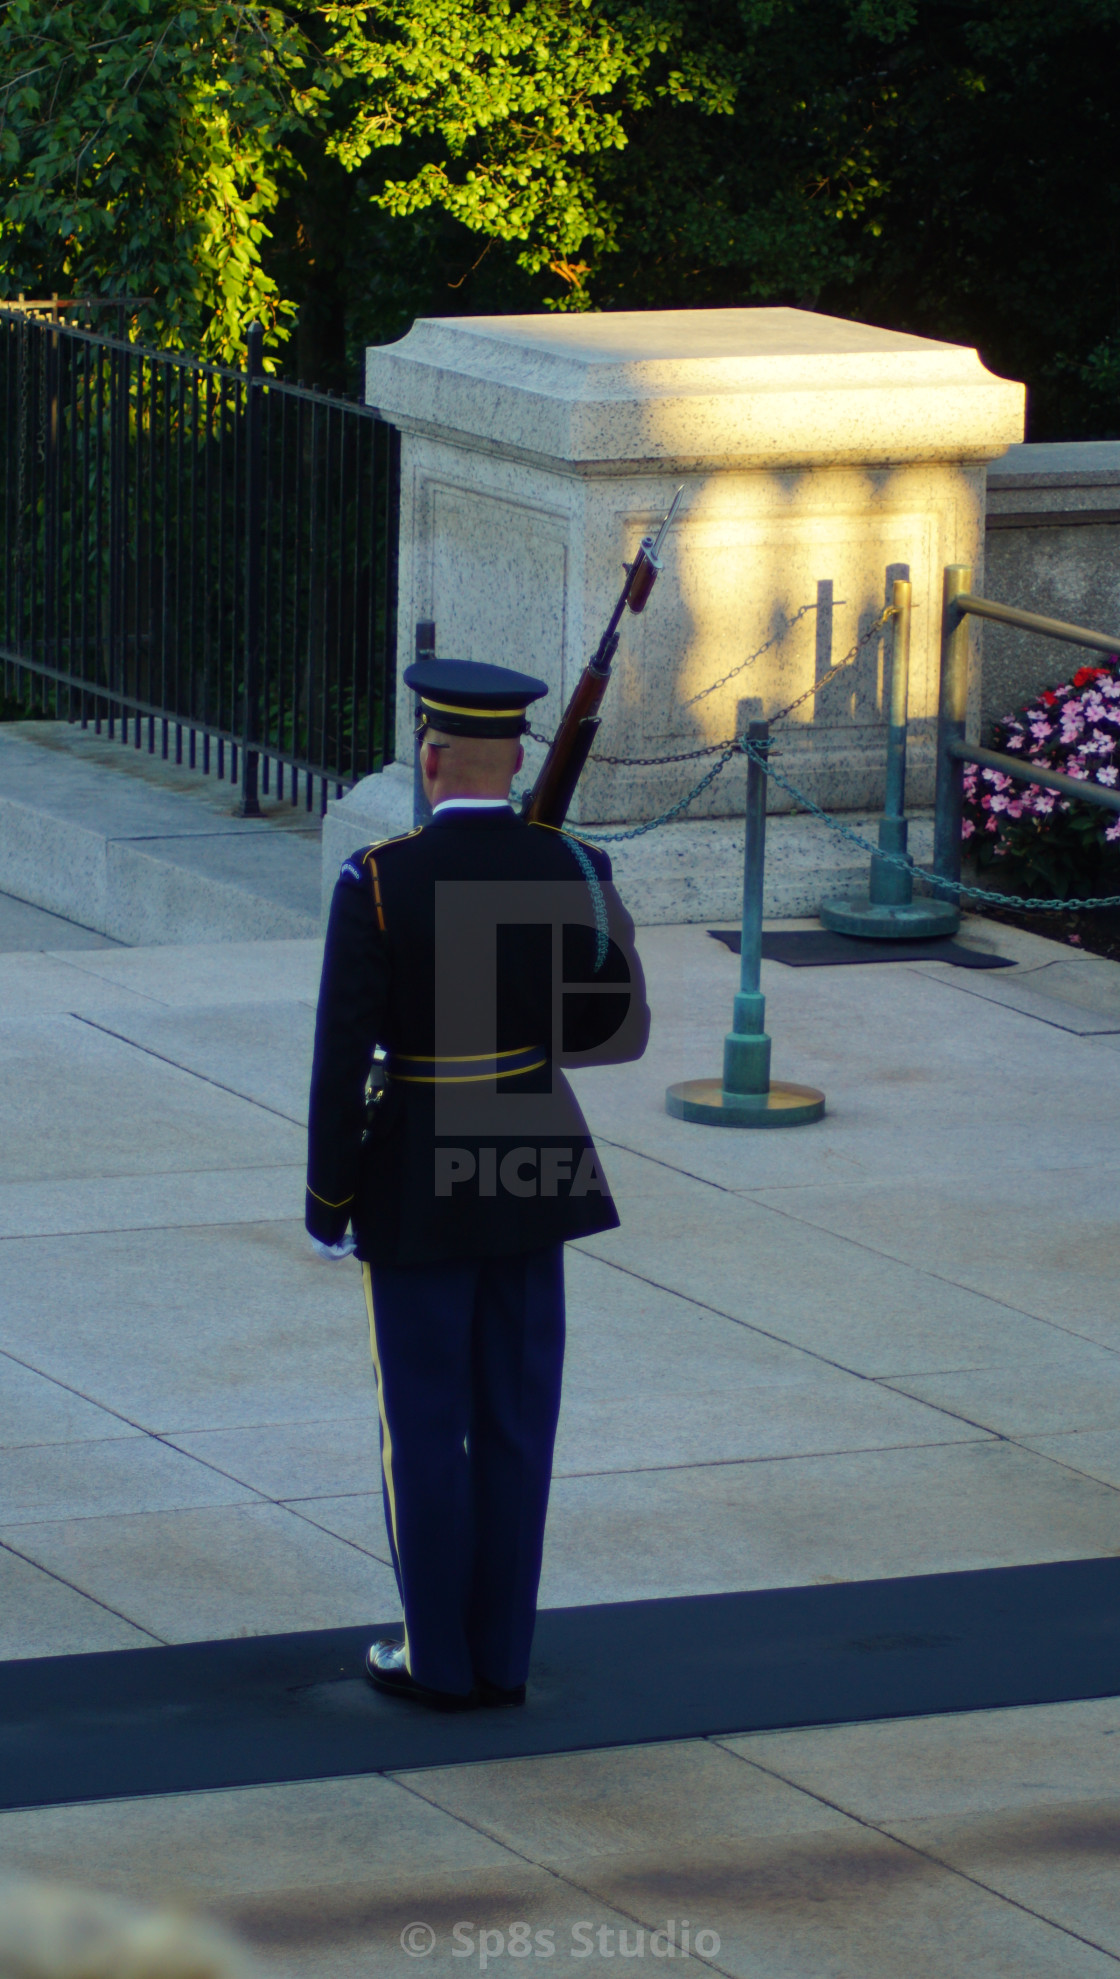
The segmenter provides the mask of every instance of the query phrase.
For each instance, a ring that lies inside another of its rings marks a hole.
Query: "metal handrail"
[[[1083,646],[1113,655],[1120,653],[1120,635],[1108,635],[1021,609],[1004,605],[964,592],[956,595],[952,602],[957,612],[966,613],[1070,643]]]
[[[933,877],[958,883],[961,875],[963,802],[963,762],[994,769],[1019,781],[1053,788],[1069,799],[1120,812],[1120,792],[969,743],[965,736],[969,683],[968,616],[983,618],[1112,655],[1120,654],[1120,638],[975,596],[967,588],[973,573],[968,565],[947,565],[944,571],[935,807]]]
[[[992,768],[1025,783],[1051,788],[1076,801],[1093,803],[1120,813],[1120,791],[1045,768],[1041,765],[1000,752],[960,742],[954,738],[946,744],[948,754],[957,760]]]

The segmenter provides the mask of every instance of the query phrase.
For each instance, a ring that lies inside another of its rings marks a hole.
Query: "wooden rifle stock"
[[[531,821],[562,825],[599,727],[598,711],[610,680],[609,666],[598,673],[592,663],[584,671],[572,695],[529,797],[526,814]]]
[[[610,681],[612,663],[619,643],[619,627],[624,611],[642,612],[661,568],[658,553],[683,497],[683,487],[679,489],[655,539],[644,537],[634,561],[628,568],[623,589],[596,652],[579,679],[524,807],[528,821],[562,826],[600,725],[598,712]]]

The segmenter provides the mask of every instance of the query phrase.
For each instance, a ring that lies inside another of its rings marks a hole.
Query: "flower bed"
[[[997,884],[1011,883],[1012,889],[1051,898],[1120,893],[1120,814],[1071,800],[1038,784],[1021,782],[997,770],[967,764],[964,777],[965,807],[962,832],[972,858],[982,870],[1002,861],[1005,871]],[[1064,683],[1039,694],[1024,709],[996,724],[991,747],[1076,778],[1115,788],[1120,780],[1120,658],[1113,656],[1106,663],[1082,666]]]

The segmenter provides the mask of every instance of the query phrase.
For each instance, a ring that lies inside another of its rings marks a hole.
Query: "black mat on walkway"
[[[1068,1700],[1120,1693],[1120,1559],[1093,1560],[868,1582],[545,1611],[540,1617],[530,1700],[523,1710],[489,1710],[448,1717],[382,1698],[363,1679],[360,1662],[371,1629],[351,1629],[13,1662],[0,1665],[0,1806],[17,1807],[356,1774],[686,1737]]]
[[[973,949],[948,936],[929,940],[881,940],[858,938],[823,929],[763,932],[762,957],[796,967],[831,966],[860,963],[935,960],[970,969],[989,969],[1015,966],[1011,959]],[[725,944],[736,956],[741,950],[741,930],[708,930],[713,938]]]

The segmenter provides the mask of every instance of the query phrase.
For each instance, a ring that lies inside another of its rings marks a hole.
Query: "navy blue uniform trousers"
[[[478,1679],[509,1689],[524,1682],[529,1664],[561,1386],[564,1340],[563,1246],[522,1255],[417,1267],[363,1266],[379,1411],[386,1524],[404,1612],[409,1671],[420,1684],[446,1692],[467,1693]]]

